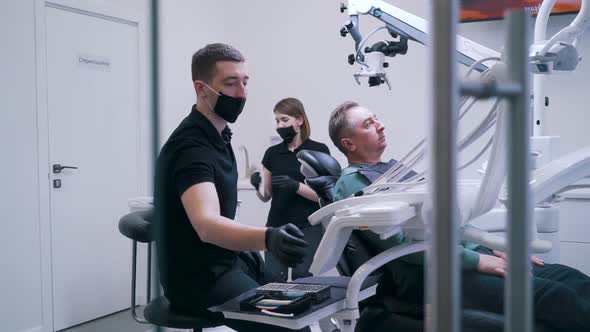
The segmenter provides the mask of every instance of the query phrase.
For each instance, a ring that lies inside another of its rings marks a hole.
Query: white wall
[[[232,23],[226,19],[225,10],[225,1],[211,0],[174,0],[172,1],[160,1],[160,20],[161,24],[160,33],[160,89],[161,93],[160,124],[160,141],[164,143],[171,133],[178,125],[183,118],[189,114],[190,107],[197,101],[191,78],[191,59],[194,52],[209,43],[226,41],[225,35],[226,25]]]
[[[42,325],[41,272],[39,206],[37,160],[36,96],[34,24],[34,0],[24,1],[2,1],[2,12],[0,22],[0,43],[2,47],[0,54],[0,89],[2,97],[0,99],[0,149],[1,153],[0,170],[0,209],[2,216],[0,238],[0,294],[0,323],[2,331],[21,331]]]
[[[243,51],[248,61],[250,72],[249,95],[244,112],[235,126],[235,139],[249,148],[252,159],[259,163],[269,143],[269,136],[276,135],[272,110],[277,101],[285,97],[297,97],[304,103],[312,129],[312,138],[328,144],[332,152],[344,166],[344,156],[331,144],[327,131],[329,115],[336,105],[346,100],[356,100],[374,110],[387,126],[389,145],[388,156],[399,156],[424,135],[426,99],[425,81],[426,51],[424,47],[412,45],[410,49],[411,55],[390,60],[390,77],[393,91],[388,91],[386,87],[368,88],[365,81],[362,87],[358,87],[351,74],[359,68],[350,66],[347,62],[347,57],[354,49],[352,38],[340,38],[339,31],[348,17],[339,12],[339,1],[323,1],[303,0],[298,2],[253,0],[248,2],[234,1],[228,12],[229,22],[227,35],[231,43]],[[420,15],[424,9],[422,3],[403,1],[404,8]],[[361,22],[363,31],[367,33],[377,25],[375,20],[368,18]]]

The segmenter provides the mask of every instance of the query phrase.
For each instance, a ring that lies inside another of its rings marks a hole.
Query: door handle
[[[60,173],[64,169],[78,169],[78,167],[74,166],[67,166],[59,164],[54,164],[52,165],[53,173],[57,174]]]

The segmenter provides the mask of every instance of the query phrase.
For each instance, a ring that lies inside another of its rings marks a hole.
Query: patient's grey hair
[[[348,133],[351,127],[348,121],[348,111],[353,108],[360,106],[357,102],[353,101],[346,101],[335,108],[330,117],[329,122],[329,135],[333,143],[340,151],[346,155],[347,152],[341,143],[341,139],[345,137]]]
[[[195,52],[192,57],[191,67],[192,81],[200,80],[208,83],[212,80],[216,73],[216,63],[220,61],[226,61],[243,62],[246,60],[239,50],[229,45],[221,43],[216,43],[212,44],[209,44]]]

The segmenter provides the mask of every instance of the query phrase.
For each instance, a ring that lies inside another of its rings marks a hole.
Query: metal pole
[[[508,73],[510,80],[521,84],[523,93],[518,96],[509,99],[509,124],[508,187],[509,191],[508,212],[508,274],[505,290],[505,330],[509,332],[530,332],[532,328],[532,293],[530,273],[530,259],[529,250],[531,238],[531,229],[530,225],[532,210],[529,192],[530,149],[529,74],[527,64],[527,54],[529,42],[528,23],[529,15],[523,10],[509,11],[508,20],[508,44],[506,48]]]
[[[153,243],[149,242],[146,244],[147,250],[147,267],[146,288],[146,303],[149,303],[151,300],[151,291],[152,287],[153,287],[151,282],[152,276],[152,249],[152,244]]]
[[[431,108],[429,144],[430,153],[431,187],[433,209],[432,224],[432,238],[428,261],[427,286],[427,303],[432,304],[432,317],[427,322],[427,331],[432,332],[436,331],[447,332],[460,331],[459,311],[461,306],[459,291],[460,280],[458,246],[458,215],[456,191],[456,175],[457,142],[456,135],[458,103],[458,92],[456,46],[456,28],[458,16],[457,0],[431,0],[431,25],[429,29],[431,33],[430,47],[431,97]]]
[[[151,35],[151,45],[150,49],[151,61],[151,92],[152,144],[152,169],[155,175],[155,167],[157,158],[159,151],[159,105],[160,101],[159,96],[159,0],[150,0],[151,24],[150,37]],[[153,294],[155,299],[161,296],[160,290],[159,269],[156,259],[154,263],[155,268],[149,272],[154,275],[150,280],[154,280],[155,285]],[[156,212],[152,221],[157,225],[154,229],[156,233],[155,237],[157,240],[160,229],[159,225],[161,224],[158,219],[158,215]],[[154,331],[157,332],[163,331],[162,326],[155,326]],[[150,262],[153,258],[150,251]],[[155,182],[154,187],[157,191],[157,185]],[[156,251],[158,248],[156,243]]]

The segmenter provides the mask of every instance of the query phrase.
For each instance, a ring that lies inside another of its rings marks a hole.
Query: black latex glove
[[[265,234],[265,243],[268,251],[269,251],[289,267],[293,267],[298,264],[302,263],[305,255],[305,249],[308,244],[304,239],[304,235],[299,228],[292,224],[287,224],[280,227],[268,227]]]
[[[274,194],[279,191],[283,193],[296,193],[299,188],[300,183],[287,175],[280,175],[276,176],[272,176],[272,190]]]
[[[259,171],[255,171],[250,177],[250,183],[254,186],[256,190],[259,190],[259,187],[261,183],[262,179]]]

